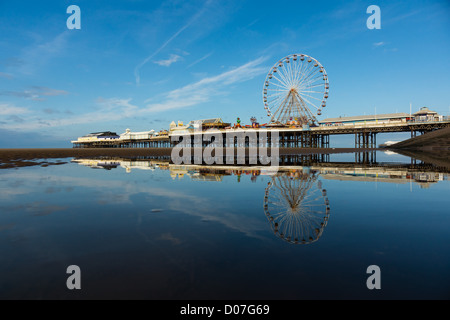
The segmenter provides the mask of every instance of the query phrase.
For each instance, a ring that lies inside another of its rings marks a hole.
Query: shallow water
[[[372,164],[357,164],[354,154],[331,155],[325,163],[296,163],[280,169],[276,175],[254,167],[174,166],[164,160],[84,159],[59,159],[69,163],[52,166],[0,170],[0,298],[30,299],[71,298],[214,299],[393,299],[415,299],[450,298],[450,238],[449,183],[447,170],[416,162],[405,156],[378,153]],[[66,287],[67,269],[72,264],[81,268],[81,290],[70,290]],[[368,290],[366,283],[369,265],[378,265],[381,271],[381,289]]]

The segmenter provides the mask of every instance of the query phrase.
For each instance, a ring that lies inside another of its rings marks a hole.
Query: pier
[[[193,147],[219,146],[226,147],[230,146],[239,147],[252,147],[259,146],[291,148],[330,148],[330,136],[352,134],[355,138],[355,148],[377,148],[377,133],[410,132],[412,137],[444,128],[450,127],[450,119],[445,119],[441,121],[418,122],[414,121],[395,123],[375,123],[334,125],[330,126],[322,125],[305,129],[296,127],[276,127],[246,128],[248,127],[211,129],[207,131],[186,130],[177,132],[171,132],[166,135],[132,139],[103,139],[99,138],[89,141],[72,141],[74,148],[170,148],[175,146],[183,139],[180,137],[187,137],[191,140],[187,143]],[[203,135],[215,136],[220,135],[224,138],[220,143],[213,138],[204,142]],[[256,136],[257,145],[251,145],[249,137]],[[246,140],[240,141],[236,136],[243,133]],[[232,137],[236,135],[233,139],[226,139],[227,135]]]

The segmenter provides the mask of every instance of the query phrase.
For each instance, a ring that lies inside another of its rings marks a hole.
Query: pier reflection
[[[331,206],[328,198],[327,191],[321,184],[329,180],[374,182],[404,184],[416,184],[423,188],[427,188],[440,181],[447,180],[449,169],[445,166],[437,166],[431,163],[412,158],[404,162],[392,163],[379,163],[374,161],[377,157],[370,155],[355,155],[355,162],[331,162],[329,155],[281,155],[278,160],[280,165],[275,171],[271,171],[269,167],[261,165],[250,165],[224,164],[220,165],[186,164],[177,165],[172,163],[169,157],[143,157],[131,159],[118,158],[74,159],[75,163],[97,169],[101,168],[109,170],[122,168],[129,172],[136,170],[167,170],[172,179],[185,179],[218,182],[222,181],[225,177],[235,177],[237,183],[247,180],[257,183],[262,175],[270,179],[264,191],[263,211],[267,218],[270,227],[274,235],[291,244],[309,244],[317,241],[322,235],[328,223],[331,210]],[[254,160],[246,158],[244,164]]]

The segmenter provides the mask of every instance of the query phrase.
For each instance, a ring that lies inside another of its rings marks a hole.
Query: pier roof
[[[389,114],[367,115],[360,116],[346,117],[329,118],[319,121],[319,123],[338,122],[347,122],[356,121],[373,120],[382,119],[397,118],[410,117],[410,115],[406,113],[393,113]]]
[[[422,107],[420,110],[413,114],[415,116],[422,115],[426,115],[437,114],[437,112],[431,110],[426,107]]]
[[[116,136],[117,134],[118,133],[107,131],[103,131],[105,132],[98,132],[90,133],[82,137],[88,137],[105,136]]]
[[[210,123],[223,123],[222,119],[220,118],[213,118],[209,119],[193,120],[189,122],[190,124],[197,123],[209,124]]]

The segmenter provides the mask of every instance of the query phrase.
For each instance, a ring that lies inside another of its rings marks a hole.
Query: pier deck
[[[450,119],[445,121],[425,122],[407,122],[397,123],[342,125],[312,127],[308,129],[296,127],[278,127],[250,128],[246,127],[235,129],[219,129],[204,131],[189,131],[175,132],[168,135],[149,138],[147,139],[131,139],[125,140],[121,139],[111,140],[85,141],[72,141],[74,148],[170,148],[176,146],[180,140],[180,136],[190,136],[191,140],[189,144],[193,146],[207,146],[210,142],[197,137],[206,134],[215,135],[220,134],[223,138],[221,146],[248,147],[250,143],[248,139],[240,143],[237,139],[231,140],[226,139],[227,135],[233,136],[233,134],[244,133],[247,137],[252,135],[256,136],[258,145],[272,147],[276,145],[280,147],[293,148],[328,148],[330,135],[355,134],[355,148],[373,148],[377,146],[376,137],[377,133],[410,132],[412,137],[416,137],[417,135],[448,127],[450,127]],[[278,135],[278,144],[271,138]]]

